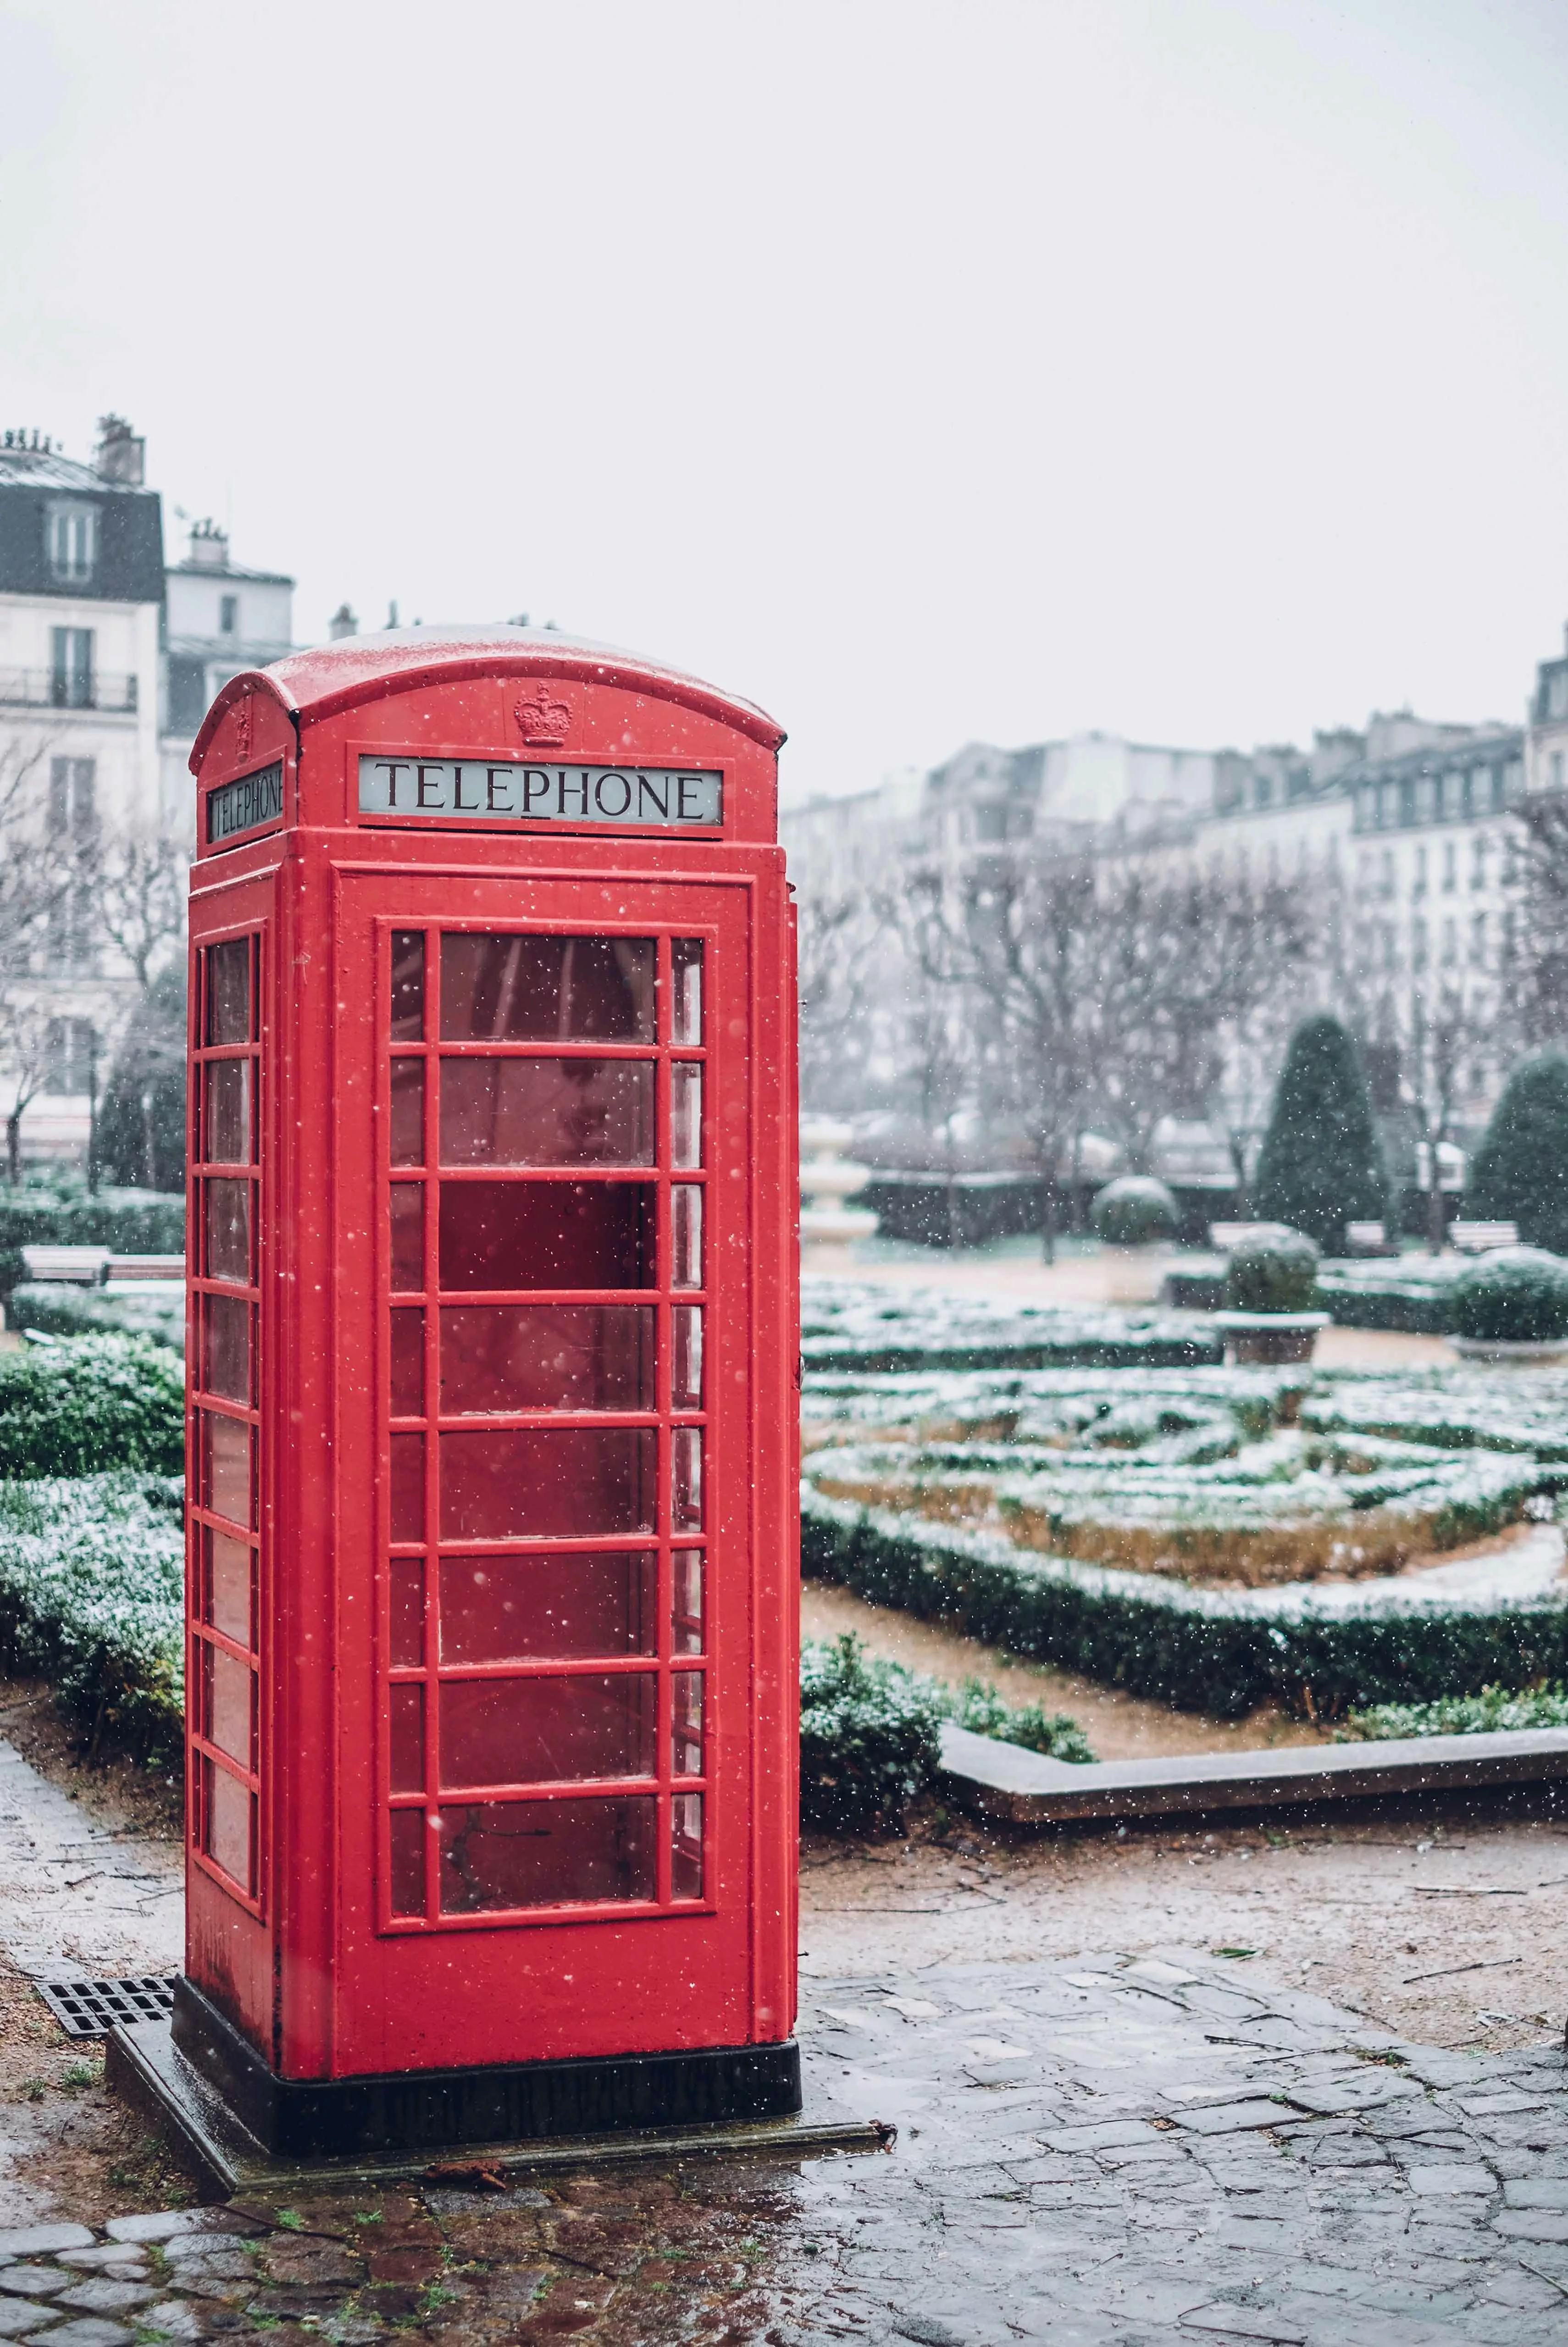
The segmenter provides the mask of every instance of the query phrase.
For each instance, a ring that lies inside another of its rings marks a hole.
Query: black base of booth
[[[589,2058],[307,2081],[282,2079],[201,1992],[182,1977],[174,1989],[172,2045],[261,2146],[275,2155],[335,2158],[638,2130],[731,2124],[786,2116],[802,2108],[800,2059],[797,2043]]]

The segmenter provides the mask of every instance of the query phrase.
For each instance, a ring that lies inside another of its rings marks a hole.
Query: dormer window
[[[234,594],[224,594],[220,600],[220,632],[224,635],[234,635],[238,632],[239,621],[239,597]]]
[[[93,577],[97,555],[97,513],[92,505],[58,503],[49,506],[46,517],[46,540],[49,567],[55,580],[64,583],[86,583]]]

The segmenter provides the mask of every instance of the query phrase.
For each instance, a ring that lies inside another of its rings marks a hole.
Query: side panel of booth
[[[279,944],[274,873],[251,874],[192,889],[190,960],[187,1401],[187,1973],[265,2051],[272,2045],[272,1917],[277,1907],[271,1805],[277,1775],[272,1713],[276,1654],[271,1615],[277,1523],[269,1407],[276,1345],[273,1268],[264,1239],[271,1193],[278,1178],[275,1097],[279,1078],[274,996]]]

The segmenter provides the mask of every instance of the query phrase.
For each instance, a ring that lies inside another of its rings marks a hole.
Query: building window
[[[1501,766],[1492,768],[1491,777],[1490,807],[1493,814],[1501,812],[1504,806],[1506,784],[1505,770]]]
[[[1380,861],[1380,893],[1386,898],[1392,898],[1396,892],[1395,861],[1392,850],[1384,850]]]
[[[1273,778],[1266,774],[1259,774],[1255,778],[1254,797],[1255,807],[1265,808],[1273,804]]]
[[[1456,843],[1450,840],[1445,843],[1442,887],[1445,891],[1452,891],[1457,886],[1457,855]]]
[[[91,630],[59,627],[51,630],[52,646],[51,702],[56,707],[89,708],[95,705],[94,681],[94,635]]]
[[[226,635],[237,635],[239,625],[239,597],[234,594],[225,594],[220,600],[220,633]]]
[[[56,504],[46,509],[46,535],[49,567],[55,579],[64,583],[82,583],[91,580],[96,562],[97,542],[97,512],[92,506]]]
[[[1485,964],[1487,954],[1487,916],[1483,912],[1474,915],[1471,921],[1471,963],[1479,967]]]
[[[1424,844],[1416,848],[1412,895],[1417,897],[1425,897],[1428,887],[1428,851]]]
[[[1443,937],[1442,956],[1445,965],[1452,965],[1458,958],[1457,924],[1451,917],[1443,924]]]
[[[1559,749],[1550,753],[1548,763],[1549,786],[1554,792],[1563,791],[1564,776],[1564,753]]]
[[[1411,937],[1411,964],[1414,970],[1420,971],[1426,968],[1428,957],[1428,931],[1426,920],[1418,917],[1412,923]]]
[[[1419,777],[1416,784],[1416,820],[1424,824],[1432,822],[1437,815],[1435,779],[1429,774]]]
[[[1481,889],[1486,886],[1487,876],[1486,866],[1490,843],[1484,835],[1474,835],[1472,846],[1472,866],[1471,884],[1472,889]]]
[[[1443,815],[1450,819],[1457,819],[1462,811],[1465,779],[1462,774],[1456,771],[1445,774],[1442,782]]]
[[[77,882],[64,890],[48,907],[46,950],[48,969],[55,974],[92,975],[96,969],[95,933],[93,895],[90,887]]]
[[[56,756],[51,763],[49,806],[49,829],[56,835],[81,839],[90,835],[96,828],[96,760]]]
[[[57,1095],[84,1095],[93,1091],[93,1068],[97,1048],[96,1029],[90,1020],[67,1018],[50,1020],[47,1040],[49,1067],[47,1082],[49,1091]]]

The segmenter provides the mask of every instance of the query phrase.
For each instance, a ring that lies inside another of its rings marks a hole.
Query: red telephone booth
[[[195,744],[200,843],[190,887],[189,1962],[177,1996],[174,2043],[265,2146],[339,2153],[795,2109],[796,1304],[793,943],[775,816],[776,726],[750,705],[646,661],[523,629],[405,630],[300,654],[225,687]]]

